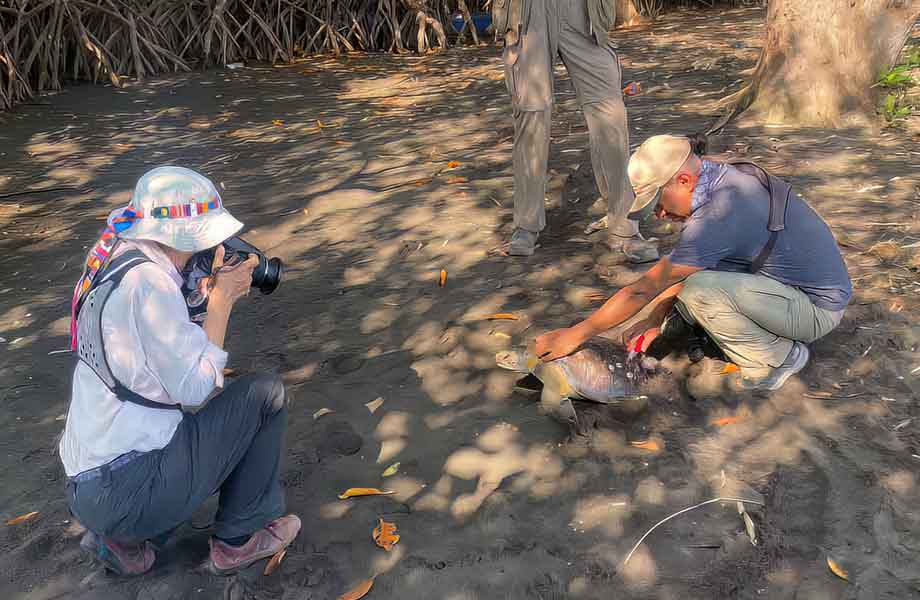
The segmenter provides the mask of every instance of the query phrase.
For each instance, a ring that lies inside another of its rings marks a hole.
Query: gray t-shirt
[[[756,177],[745,174],[729,165],[720,180],[713,185],[708,196],[697,209],[692,212],[670,257],[672,263],[719,271],[747,272],[753,260],[768,241],[769,194]],[[787,209],[784,230],[780,232],[773,250],[759,273],[780,282],[797,288],[809,296],[815,306],[833,311],[844,310],[852,296],[852,286],[845,264],[829,226],[798,196],[793,194]]]

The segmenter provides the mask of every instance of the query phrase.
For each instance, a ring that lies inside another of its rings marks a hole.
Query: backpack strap
[[[181,405],[177,404],[170,405],[150,400],[124,386],[111,371],[105,352],[102,333],[102,316],[104,307],[115,288],[119,285],[126,274],[139,265],[151,262],[141,251],[132,249],[121,253],[103,266],[93,285],[78,308],[78,337],[77,352],[80,360],[89,366],[117,398],[124,402],[131,402],[148,408],[181,410]]]
[[[770,197],[770,204],[767,228],[770,234],[767,242],[753,260],[748,272],[752,274],[759,272],[772,252],[780,232],[785,229],[785,217],[792,191],[791,184],[770,173],[755,163],[748,161],[735,161],[728,163],[744,173],[756,177],[768,192]]]

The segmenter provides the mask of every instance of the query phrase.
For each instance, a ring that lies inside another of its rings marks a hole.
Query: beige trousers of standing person
[[[573,82],[589,131],[591,160],[599,193],[607,199],[610,234],[631,237],[638,233],[638,224],[625,218],[634,196],[627,180],[628,138],[626,111],[622,98],[620,65],[615,51],[608,45],[599,45],[591,31],[585,0],[524,0],[521,35],[510,34],[504,52],[506,81],[512,101],[515,127],[513,158],[514,182],[514,226],[533,232],[542,232],[546,224],[544,200],[553,102],[553,65],[557,56],[561,58]]]
[[[731,361],[739,366],[746,377],[761,377],[782,364],[791,351],[794,341],[810,343],[828,334],[840,323],[845,311],[831,311],[815,306],[806,294],[796,288],[783,284],[766,276],[732,272],[702,271],[687,278],[678,297],[677,308],[688,321],[702,326]]]

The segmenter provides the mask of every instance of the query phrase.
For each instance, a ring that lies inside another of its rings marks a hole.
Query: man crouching
[[[645,141],[629,160],[628,173],[637,198],[630,210],[631,219],[653,214],[685,224],[671,256],[662,258],[636,282],[620,290],[586,320],[568,328],[547,333],[536,340],[536,351],[546,362],[568,354],[595,335],[622,324],[649,305],[653,305],[648,318],[632,327],[625,337],[629,348],[643,352],[655,337],[676,323],[678,328],[701,326],[728,358],[740,367],[736,387],[749,390],[776,390],[809,362],[807,344],[827,335],[839,324],[853,292],[849,275],[830,228],[787,184],[752,163],[720,163],[704,159],[705,141],[661,134]]]
[[[199,173],[179,167],[159,167],[145,174],[136,185],[130,205],[109,215],[108,227],[90,253],[73,297],[72,348],[80,357],[73,374],[72,397],[59,452],[67,475],[67,498],[72,512],[88,530],[81,545],[95,554],[107,568],[124,575],[140,575],[153,567],[156,546],[196,511],[214,492],[220,495],[214,535],[210,541],[210,566],[216,574],[232,573],[287,547],[300,531],[300,519],[294,515],[283,516],[285,504],[278,474],[287,420],[287,402],[282,381],[274,375],[245,375],[211,397],[223,384],[223,372],[228,356],[223,346],[231,309],[249,290],[257,257],[226,267],[222,243],[243,227],[224,207],[215,186]],[[191,321],[182,288],[182,271],[195,253],[215,248],[206,315],[200,327]]]

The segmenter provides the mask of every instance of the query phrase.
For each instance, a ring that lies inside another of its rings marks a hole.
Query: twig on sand
[[[753,500],[730,497],[718,497],[683,509],[663,519],[650,528],[637,542],[630,551],[623,562],[624,568],[634,553],[645,539],[650,534],[659,526],[675,517],[687,512],[706,505],[718,502],[731,501],[754,504],[764,506],[763,502]]]

